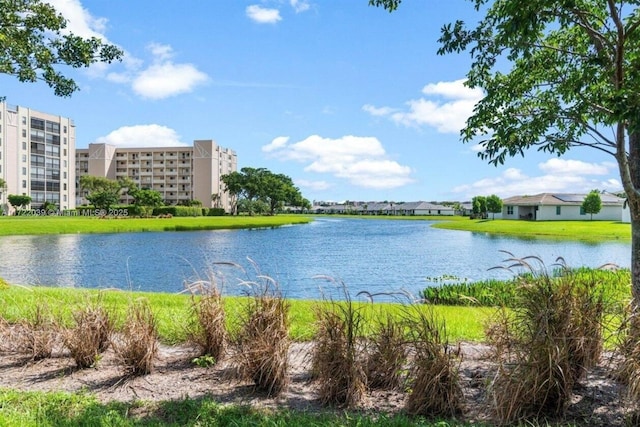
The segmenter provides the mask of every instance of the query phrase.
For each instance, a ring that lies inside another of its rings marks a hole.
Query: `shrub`
[[[206,216],[224,216],[226,213],[224,208],[208,208],[207,211]]]
[[[520,278],[515,305],[511,311],[502,310],[486,335],[493,345],[500,365],[490,389],[496,415],[500,422],[507,423],[538,416],[557,416],[563,413],[570,401],[573,388],[586,371],[598,361],[602,350],[602,329],[604,310],[603,296],[596,280],[591,283],[576,280],[570,270],[558,277],[536,272],[529,262],[531,258],[542,265],[542,261],[536,257],[508,260],[526,268],[532,273]]]
[[[18,323],[15,330],[16,345],[16,349],[18,353],[28,354],[32,360],[39,360],[51,357],[53,349],[58,333],[58,328],[53,315],[48,305],[41,302],[37,302],[25,319]]]
[[[289,332],[289,304],[280,294],[277,284],[270,278],[261,275],[262,283],[252,282],[244,282],[252,288],[251,293],[247,299],[240,315],[240,326],[235,339],[238,352],[236,357],[240,374],[245,379],[253,382],[257,391],[265,392],[270,396],[277,395],[283,391],[288,384],[288,353],[290,345]]]
[[[157,216],[164,215],[170,215],[174,217],[202,216],[202,208],[198,206],[163,206],[154,208],[153,215]]]
[[[410,391],[405,407],[409,414],[433,417],[438,416],[453,416],[462,412],[463,394],[459,376],[459,359],[449,346],[444,322],[437,319],[430,306],[426,305],[414,305],[407,311],[406,320],[406,328],[409,337],[408,342],[414,353],[410,363],[409,383]]]
[[[151,310],[147,300],[136,300],[129,307],[126,318],[118,339],[112,341],[112,345],[117,356],[124,367],[126,372],[131,375],[146,375],[152,371],[155,359],[158,351],[157,328],[155,317]]]
[[[361,310],[355,306],[344,284],[340,284],[346,300],[341,302],[330,301],[314,308],[316,333],[314,346],[312,354],[312,366],[313,374],[319,385],[319,395],[321,404],[342,407],[353,407],[363,399],[366,389],[366,376],[363,361],[359,358],[358,337],[362,335],[363,317]],[[333,278],[327,279],[335,283]]]
[[[221,296],[219,292],[216,288],[210,288],[207,292],[200,296],[192,295],[191,306],[191,317],[192,321],[190,325],[187,333],[189,340],[200,348],[200,356],[208,356],[212,357],[214,361],[220,361],[223,355],[227,338],[227,334],[225,324],[225,312]]]
[[[97,362],[100,354],[108,348],[110,338],[114,328],[114,324],[112,316],[106,309],[99,304],[90,303],[87,306],[73,312],[73,318],[76,326],[65,331],[63,337],[65,345],[69,350],[73,359],[79,368],[85,368],[94,366]]]
[[[404,367],[407,357],[403,325],[399,322],[391,314],[387,313],[386,317],[378,317],[378,321],[374,320],[374,326],[368,346],[366,365],[366,374],[368,386],[373,389],[397,389],[401,387],[403,379],[402,371]]]

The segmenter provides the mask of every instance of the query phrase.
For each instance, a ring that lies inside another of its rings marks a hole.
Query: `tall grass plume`
[[[147,300],[143,299],[139,299],[130,304],[123,326],[119,332],[117,339],[112,341],[113,349],[124,368],[126,373],[130,375],[145,375],[151,373],[153,369],[158,350],[157,326],[155,317]]]

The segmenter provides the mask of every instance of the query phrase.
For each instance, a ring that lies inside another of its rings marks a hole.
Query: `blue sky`
[[[69,21],[68,29],[81,36],[98,36],[126,51],[122,63],[94,66],[85,70],[68,70],[82,89],[70,98],[57,98],[43,83],[23,84],[13,77],[0,74],[0,88],[8,103],[73,118],[76,124],[77,148],[95,141],[125,146],[162,146],[191,145],[194,139],[209,139],[237,151],[239,167],[264,167],[290,176],[309,200],[465,201],[476,195],[496,194],[503,197],[544,192],[586,192],[592,189],[618,191],[621,186],[614,158],[590,149],[574,149],[561,158],[531,151],[524,158],[510,158],[504,166],[494,167],[477,157],[477,144],[460,142],[459,131],[482,93],[462,86],[470,63],[468,54],[437,56],[438,39],[441,26],[456,19],[477,20],[471,2],[460,0],[441,2],[405,1],[394,14],[367,5],[368,0],[255,0],[249,1],[49,0]]]

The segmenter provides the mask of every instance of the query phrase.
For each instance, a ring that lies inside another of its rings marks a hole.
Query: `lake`
[[[238,295],[246,291],[246,281],[260,281],[260,274],[277,280],[283,293],[289,298],[314,299],[325,295],[340,298],[341,294],[336,292],[336,284],[344,283],[353,296],[359,292],[386,293],[404,290],[414,295],[427,286],[435,286],[444,276],[472,280],[513,277],[511,272],[490,268],[501,265],[507,255],[499,251],[506,250],[519,257],[533,255],[541,257],[548,267],[562,256],[570,267],[586,266],[597,267],[606,263],[614,263],[622,267],[630,267],[630,242],[588,243],[503,237],[479,233],[434,229],[431,221],[373,220],[320,218],[308,224],[265,229],[179,232],[151,232],[116,234],[89,234],[1,237],[0,245],[0,276],[12,283],[54,286],[96,288],[113,288],[174,293],[182,291],[186,283],[209,278],[213,273],[226,294]],[[215,264],[222,262],[236,263],[241,268]],[[380,296],[378,300],[388,300],[388,296]]]

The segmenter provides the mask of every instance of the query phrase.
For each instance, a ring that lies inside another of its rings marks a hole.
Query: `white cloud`
[[[589,163],[577,160],[569,160],[557,158],[552,158],[545,162],[540,164],[539,168],[544,172],[555,175],[571,175],[575,174],[584,175],[607,175],[610,171],[610,166],[603,164]]]
[[[370,104],[365,104],[362,108],[364,111],[369,113],[374,116],[386,116],[398,110],[388,107],[382,107],[378,108]]]
[[[336,139],[322,137],[318,135],[312,135],[303,140],[292,144],[288,144],[288,137],[279,137],[263,147],[263,151],[271,153],[275,157],[287,161],[294,161],[305,164],[304,170],[308,172],[331,175],[346,180],[352,184],[360,187],[381,189],[390,188],[396,188],[413,182],[410,168],[389,159],[387,153],[378,139],[373,137],[363,137],[347,135]]]
[[[290,0],[290,4],[296,13],[299,13],[304,12],[310,9],[310,5],[308,1],[302,0]]]
[[[295,183],[298,187],[314,191],[321,191],[326,190],[332,187],[332,184],[322,180],[320,181],[313,181],[301,179],[302,180],[295,180]]]
[[[184,146],[188,145],[180,141],[180,136],[173,129],[157,124],[144,125],[125,126],[115,130],[105,136],[98,138],[95,142],[124,147],[167,147]]]
[[[264,8],[258,5],[251,5],[246,7],[246,14],[249,18],[255,22],[260,23],[274,24],[282,20],[279,10],[277,9]]]
[[[266,145],[262,147],[262,151],[265,152],[271,152],[278,149],[282,148],[286,145],[290,138],[289,137],[281,136],[282,137],[277,137],[273,139],[271,143]]]
[[[47,0],[46,2],[55,8],[58,12],[64,16],[67,21],[67,26],[64,32],[68,32],[85,38],[90,37],[97,37],[107,41],[106,37],[104,34],[107,22],[106,18],[97,18],[92,16],[87,9],[84,8],[79,0]]]
[[[473,183],[459,186],[454,188],[452,192],[460,194],[469,199],[474,196],[495,194],[503,198],[517,195],[536,194],[545,192],[586,193],[594,189],[616,191],[622,187],[618,179],[610,177],[602,178],[597,178],[615,172],[615,165],[607,162],[597,164],[574,160],[553,158],[538,164],[538,167],[543,174],[538,176],[528,176],[519,169],[515,168],[508,168],[496,177],[484,178]]]
[[[466,86],[465,85],[466,78],[454,81],[433,83],[428,84],[422,89],[422,93],[426,95],[439,95],[445,98],[452,99],[458,99],[462,100],[466,99],[476,101],[483,97],[483,93],[481,89],[477,88],[472,89]]]
[[[154,63],[145,69],[136,72],[131,81],[132,88],[135,93],[143,97],[151,99],[162,99],[193,91],[195,87],[207,81],[209,76],[200,71],[192,64],[177,64],[172,61],[173,53],[171,46],[154,43],[149,45],[148,49],[152,54]],[[126,77],[122,76],[112,76],[113,80],[117,77],[126,82]]]
[[[387,116],[396,123],[409,127],[419,127],[426,126],[435,128],[440,133],[458,133],[465,125],[466,121],[472,114],[474,106],[483,97],[482,90],[469,88],[464,85],[465,79],[428,84],[422,89],[422,94],[427,95],[429,99],[423,97],[406,102],[408,109],[403,111],[390,107],[377,107],[367,104],[362,109],[375,116]]]

